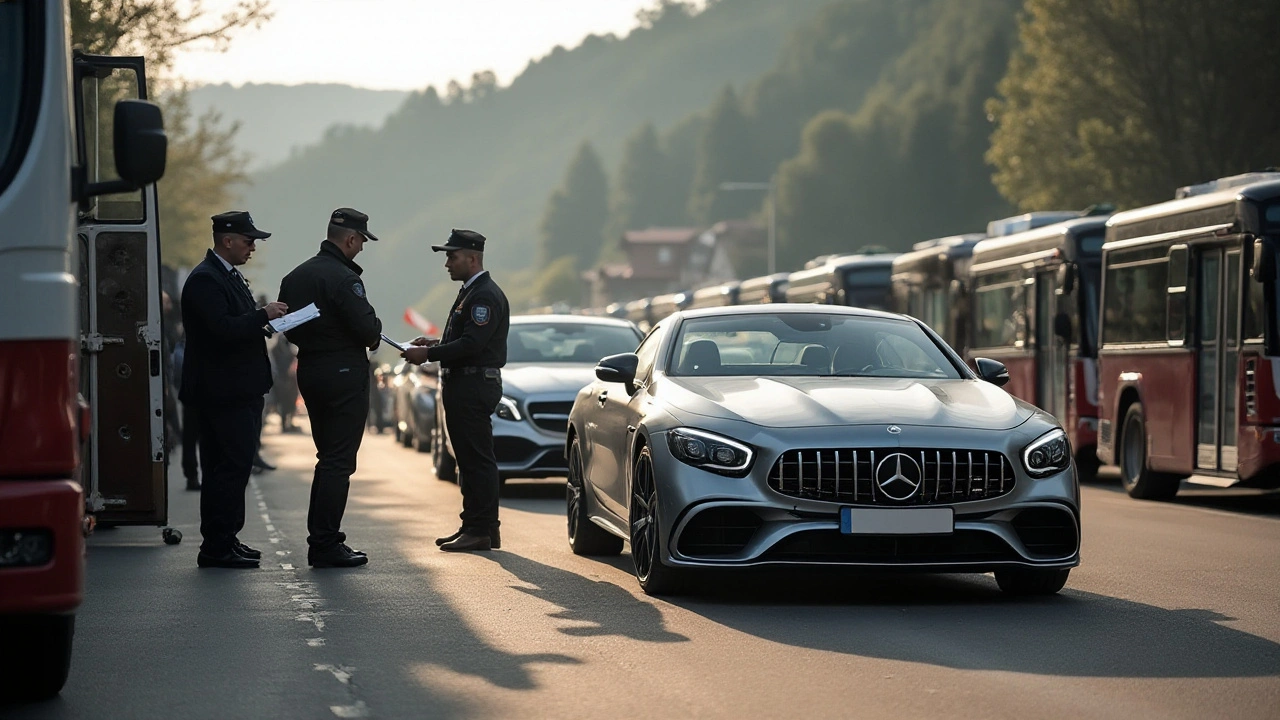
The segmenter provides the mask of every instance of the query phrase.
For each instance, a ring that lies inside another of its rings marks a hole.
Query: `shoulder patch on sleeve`
[[[491,318],[492,314],[489,307],[486,305],[481,305],[477,304],[472,307],[472,317],[477,325],[485,325]]]
[[[361,298],[365,298],[366,294],[365,288],[361,282],[357,282],[352,285],[352,292],[357,296]]]

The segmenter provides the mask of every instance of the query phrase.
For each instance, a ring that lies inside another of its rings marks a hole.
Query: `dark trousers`
[[[444,379],[441,389],[447,433],[457,462],[460,489],[463,497],[462,530],[470,534],[483,535],[499,525],[499,476],[494,450],[491,418],[502,396],[501,379],[487,379],[479,374],[468,375],[459,373],[450,375]]]
[[[257,445],[263,400],[228,405],[199,405],[194,408],[199,430],[199,452],[203,483],[200,499],[202,544],[201,551],[209,554],[220,555],[230,551],[245,523],[245,494]]]
[[[317,462],[314,472],[308,517],[308,545],[315,550],[326,550],[347,540],[340,529],[349,491],[350,477],[356,469],[357,454],[362,441],[369,404],[369,386],[367,361],[338,363],[298,363],[298,386],[307,408],[313,440],[317,450]]]
[[[198,452],[199,438],[199,415],[192,403],[182,403],[182,463],[183,475],[189,482],[199,478]]]

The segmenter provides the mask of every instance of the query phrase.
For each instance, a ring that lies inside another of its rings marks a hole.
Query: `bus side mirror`
[[[160,108],[153,103],[141,100],[129,99],[117,102],[114,111],[114,153],[118,177],[139,187],[154,183],[163,177],[166,168],[167,142]]]
[[[1259,239],[1254,241],[1253,253],[1252,274],[1255,281],[1260,283],[1275,282],[1277,273],[1277,265],[1274,245],[1266,239]]]
[[[1056,275],[1057,284],[1063,294],[1068,294],[1074,291],[1076,278],[1076,266],[1071,263],[1064,263],[1058,267]]]
[[[1072,332],[1072,326],[1071,317],[1065,312],[1059,312],[1054,316],[1053,323],[1053,331],[1056,336],[1063,340],[1064,343],[1070,343]]]

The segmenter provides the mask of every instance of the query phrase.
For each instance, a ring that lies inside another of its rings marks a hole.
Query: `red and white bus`
[[[987,236],[980,234],[966,234],[924,241],[914,244],[911,251],[898,256],[893,261],[891,279],[894,311],[913,316],[928,325],[962,356],[968,340],[968,327],[970,314],[968,291],[968,273],[974,246]]]
[[[75,612],[83,596],[86,499],[102,520],[164,523],[162,367],[154,183],[164,171],[165,141],[158,107],[146,102],[141,60],[71,56],[65,3],[57,0],[11,0],[0,3],[0,229],[0,435],[0,683],[2,699],[47,697],[59,692],[68,674]]]
[[[1105,462],[1119,462],[1124,487],[1134,498],[1163,499],[1176,495],[1182,479],[1192,475],[1218,485],[1280,486],[1280,336],[1277,332],[1277,249],[1280,244],[1280,174],[1254,173],[1181,189],[1176,200],[1117,214],[1108,221],[1102,259],[1103,286],[1101,319],[1099,457]]]
[[[1070,439],[1081,479],[1092,479],[1098,468],[1096,453],[1098,387],[1097,382],[1097,327],[1101,249],[1105,238],[1106,216],[1086,216],[982,241],[974,247],[970,266],[971,324],[967,358],[986,357],[1000,361],[1008,368],[1010,380],[1005,389],[1015,396],[1032,403],[1059,418]]]

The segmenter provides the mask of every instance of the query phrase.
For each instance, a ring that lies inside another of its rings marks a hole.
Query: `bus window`
[[[137,72],[126,68],[111,68],[99,76],[91,73],[84,77],[81,84],[85,144],[88,181],[103,182],[117,179],[113,145],[114,129],[114,107],[119,100],[140,97]],[[104,195],[91,199],[92,218],[104,222],[138,223],[145,219],[142,190],[131,192]]]
[[[1026,315],[1026,304],[1023,279],[1019,273],[1002,273],[977,279],[974,294],[974,348],[1019,347],[1025,345]]]
[[[1101,270],[1099,261],[1095,259],[1088,262],[1083,262],[1079,265],[1078,290],[1080,294],[1082,312],[1080,336],[1081,354],[1086,357],[1096,357],[1097,347],[1099,290]]]
[[[1158,291],[1168,287],[1168,262],[1164,248],[1156,248],[1157,256],[1149,249],[1116,252],[1110,257],[1105,282],[1106,311],[1103,342],[1108,344],[1166,342],[1166,296]]]
[[[1186,331],[1188,264],[1188,250],[1184,244],[1170,249],[1168,257],[1167,320],[1167,340],[1176,344],[1185,341]]]

